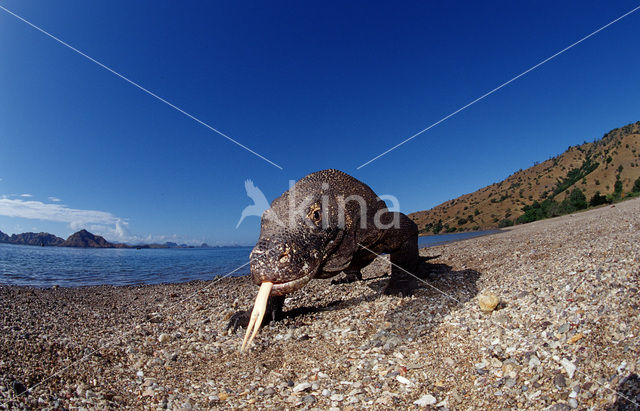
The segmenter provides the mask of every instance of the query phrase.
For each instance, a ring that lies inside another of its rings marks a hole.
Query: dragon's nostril
[[[290,261],[290,257],[288,253],[289,252],[286,252],[281,254],[278,261],[283,264],[287,263]]]
[[[285,246],[285,248],[284,252],[281,253],[278,259],[279,263],[284,264],[289,263],[290,261],[290,250],[289,246]]]

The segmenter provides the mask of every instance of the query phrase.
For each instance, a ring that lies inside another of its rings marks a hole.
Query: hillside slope
[[[621,180],[623,193],[631,192],[634,183],[640,176],[640,121],[611,131],[604,135],[602,139],[589,143],[570,147],[562,154],[524,170],[520,170],[503,181],[441,204],[429,210],[416,212],[409,215],[417,224],[422,233],[463,231],[494,228],[498,227],[501,221],[508,220],[515,221],[521,214],[524,206],[550,199],[560,202],[576,188],[580,189],[588,200],[597,192],[604,195],[613,193],[617,179]]]
[[[60,245],[64,247],[93,248],[113,248],[114,245],[105,240],[102,236],[95,235],[83,229],[75,233],[68,237],[69,238]]]
[[[6,243],[22,245],[51,246],[57,246],[63,243],[64,240],[52,234],[42,232],[38,233],[29,232],[18,234],[14,234],[10,236],[0,231],[0,243]]]

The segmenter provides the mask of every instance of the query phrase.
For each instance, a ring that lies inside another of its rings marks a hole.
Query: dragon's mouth
[[[282,283],[274,283],[270,295],[276,296],[280,296],[291,293],[301,288],[310,281],[314,274],[310,273],[303,277],[293,280]]]
[[[259,329],[265,314],[269,296],[281,296],[297,290],[303,287],[313,277],[313,273],[309,273],[303,277],[293,280],[281,283],[276,283],[269,281],[262,281],[251,315],[250,320],[241,349],[241,351],[250,346]]]

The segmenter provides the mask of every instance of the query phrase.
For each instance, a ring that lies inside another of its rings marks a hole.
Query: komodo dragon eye
[[[314,204],[310,209],[308,215],[307,215],[310,220],[317,224],[321,221],[322,217],[322,214],[320,206],[316,204]]]

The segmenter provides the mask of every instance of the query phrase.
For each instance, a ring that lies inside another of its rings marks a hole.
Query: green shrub
[[[513,221],[509,219],[504,219],[499,222],[498,227],[502,228],[512,226],[514,225]]]
[[[633,193],[640,193],[640,176],[639,178],[635,180],[632,190]]]
[[[596,191],[596,192],[592,197],[589,202],[589,205],[592,207],[608,203],[607,197],[603,195],[601,195],[599,191]]]
[[[613,192],[614,199],[620,199],[622,196],[623,185],[621,180],[619,179],[617,179],[614,185],[614,194]]]
[[[571,193],[569,199],[570,204],[575,210],[579,210],[586,209],[588,205],[586,198],[583,192],[579,188],[575,188]]]

